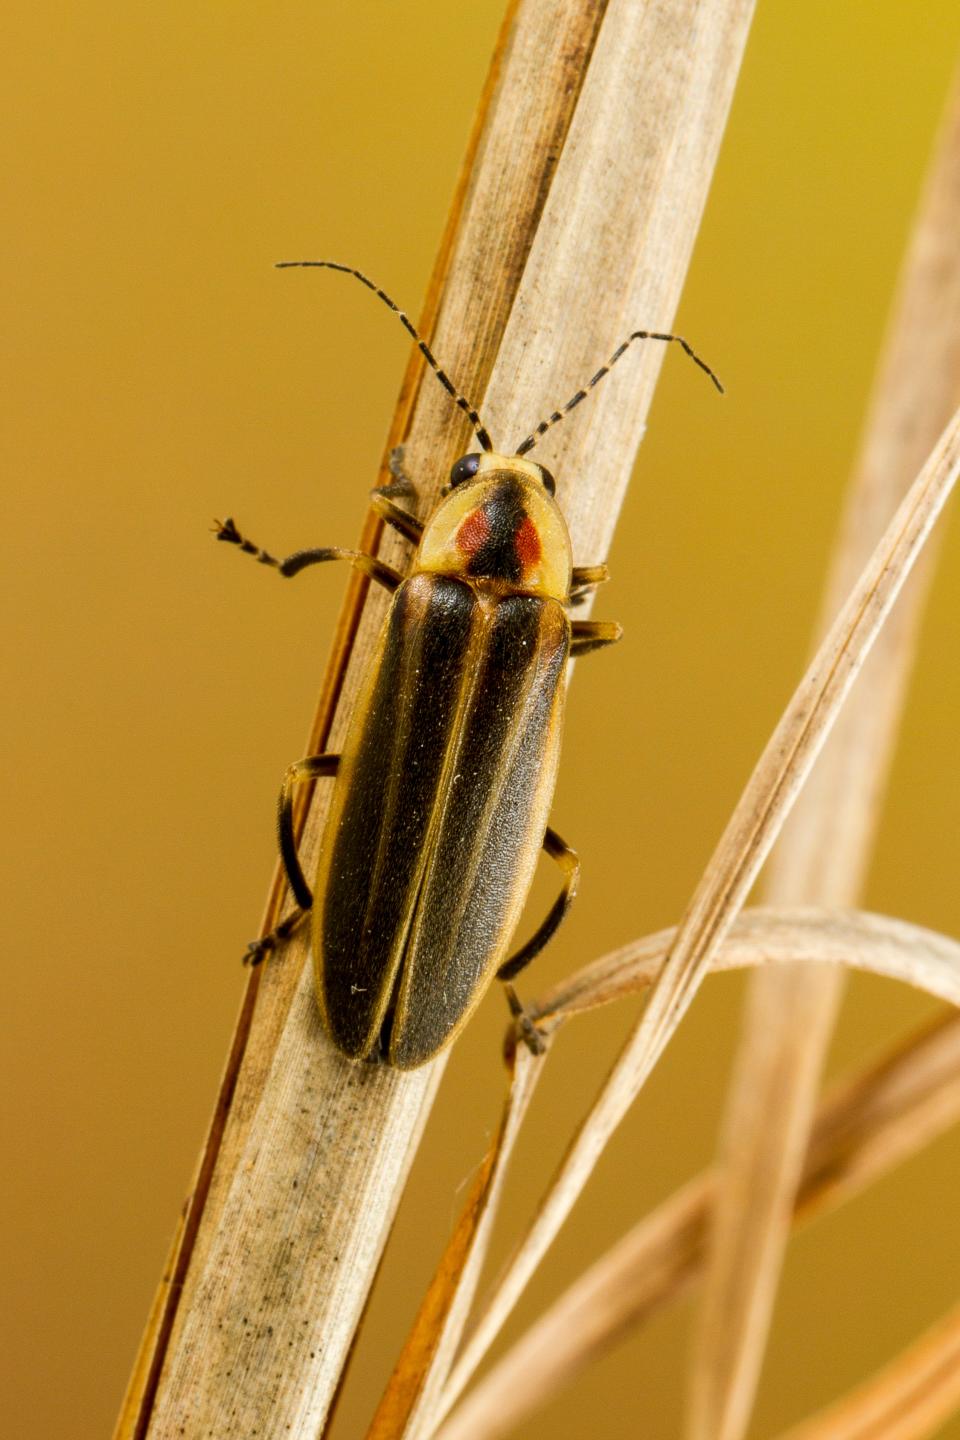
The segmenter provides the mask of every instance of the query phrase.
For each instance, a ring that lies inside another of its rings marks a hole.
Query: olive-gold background
[[[245,980],[238,956],[257,926],[274,860],[273,805],[282,770],[302,749],[345,578],[335,567],[285,586],[210,540],[209,517],[229,512],[271,549],[356,541],[408,349],[397,324],[357,286],[338,277],[272,271],[273,259],[325,255],[363,266],[415,313],[420,303],[499,21],[503,0],[468,3],[69,5],[52,1],[5,18],[3,428],[4,752],[3,1323],[3,1433],[87,1440],[108,1435],[204,1129]],[[527,993],[606,948],[676,920],[759,750],[800,673],[893,283],[960,38],[956,0],[862,4],[766,0],[759,9],[678,322],[727,381],[723,402],[682,357],[669,356],[611,560],[614,576],[594,612],[624,621],[623,645],[583,665],[573,683],[555,822],[582,853],[582,894],[563,933],[524,983]],[[755,1419],[755,1435],[768,1437],[879,1365],[956,1299],[960,1269],[954,1133],[791,1246]],[[957,639],[960,533],[946,535],[867,896],[869,906],[960,935]],[[742,977],[709,982],[520,1311],[529,1320],[564,1280],[710,1156],[736,1029]],[[354,1437],[375,1399],[501,1102],[503,1001],[494,993],[456,1049],[401,1216],[336,1429]],[[541,1418],[547,1434],[663,1438],[679,1434],[690,1303],[670,1311],[588,1374]],[[584,1020],[563,1035],[507,1199],[507,1227],[527,1212],[628,1023],[625,1010]],[[921,995],[856,977],[830,1057],[831,1073],[872,1054],[934,1009]]]

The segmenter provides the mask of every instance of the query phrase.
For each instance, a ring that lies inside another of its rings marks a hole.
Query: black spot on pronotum
[[[522,487],[513,479],[506,479],[498,485],[482,508],[488,531],[486,538],[472,553],[467,568],[467,573],[472,576],[502,580],[516,583],[520,581],[523,571],[522,558],[518,551],[517,539],[526,516]]]

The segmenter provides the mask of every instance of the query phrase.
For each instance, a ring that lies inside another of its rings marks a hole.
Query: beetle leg
[[[622,628],[618,622],[604,621],[573,621],[572,626],[572,638],[570,652],[572,658],[618,641],[622,635]]]
[[[515,1023],[515,1030],[509,1038],[511,1050],[515,1042],[517,1031],[533,1055],[543,1055],[547,1048],[546,1040],[524,1007],[511,983],[505,982],[505,990],[509,1008]]]
[[[364,552],[336,547],[325,547],[300,551],[280,560],[242,535],[231,518],[222,521],[216,520],[214,529],[217,539],[237,545],[245,553],[253,555],[259,563],[275,568],[284,578],[291,578],[310,565],[340,559],[347,560],[361,572],[391,591],[397,588],[403,578],[397,571],[377,558]]]
[[[574,566],[572,570],[569,603],[573,605],[579,604],[601,584],[606,583],[610,577],[609,570],[605,563],[592,566]]]
[[[254,967],[260,964],[273,949],[296,932],[305,921],[310,912],[298,906],[266,935],[248,943],[242,962]]]
[[[398,505],[390,496],[396,492],[393,486],[385,486],[371,491],[372,507],[376,514],[414,544],[418,544],[422,535],[424,527],[421,521]]]
[[[248,945],[244,962],[256,966],[283,940],[287,939],[304,921],[312,906],[313,896],[299,861],[293,823],[292,793],[294,785],[300,782],[326,776],[336,776],[341,757],[337,754],[324,753],[307,757],[289,766],[284,777],[278,803],[278,833],[280,853],[290,887],[298,907],[266,935]]]
[[[564,872],[563,888],[545,919],[529,941],[503,963],[497,971],[497,978],[503,981],[511,980],[534,959],[547,943],[559,926],[575,896],[579,879],[580,863],[577,854],[555,831],[548,827],[545,833],[543,844],[544,850],[559,863]]]
[[[412,481],[403,468],[404,462],[405,448],[402,443],[392,447],[388,457],[388,469],[393,481],[388,488],[394,495],[415,495],[415,487]]]
[[[405,449],[404,444],[398,444],[392,448],[388,455],[387,466],[391,479],[387,484],[374,489],[373,494],[382,494],[394,499],[417,497],[416,485],[403,469]]]
[[[534,1055],[544,1054],[545,1043],[535,1024],[525,1010],[510,981],[540,952],[558,928],[575,896],[579,879],[580,863],[577,854],[555,831],[548,827],[545,833],[543,847],[561,866],[565,872],[563,889],[542,924],[528,942],[499,968],[496,976],[505,983],[508,1004],[521,1036]]]
[[[278,837],[281,856],[292,893],[302,910],[309,910],[313,902],[313,897],[299,861],[293,823],[292,791],[295,784],[324,776],[335,776],[339,767],[340,759],[339,754],[324,753],[307,757],[290,765],[285,774],[278,802]]]
[[[418,544],[424,529],[423,522],[395,503],[397,498],[407,498],[416,496],[415,486],[403,469],[404,446],[399,444],[391,449],[388,459],[388,467],[392,482],[372,490],[372,507],[381,518],[414,544]]]
[[[572,566],[571,586],[576,589],[586,586],[595,586],[609,581],[610,575],[608,566],[604,563],[594,565],[584,566]]]

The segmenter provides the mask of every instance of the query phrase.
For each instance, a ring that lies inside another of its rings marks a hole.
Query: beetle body
[[[453,466],[446,496],[425,526],[394,500],[413,489],[390,456],[395,484],[373,492],[374,510],[418,549],[407,579],[369,553],[333,548],[300,551],[281,561],[246,539],[229,519],[215,524],[217,535],[290,578],[315,563],[344,558],[394,595],[340,755],[313,755],[288,768],[278,807],[281,855],[298,909],[248,948],[248,959],[256,964],[311,912],[317,997],[331,1038],[344,1055],[413,1069],[438,1053],[466,1022],[494,975],[508,982],[538,953],[560,923],[575,892],[580,868],[576,855],[547,824],[559,754],[566,660],[620,639],[618,624],[570,619],[568,610],[608,577],[605,565],[573,566],[568,530],[555,501],[552,475],[525,457],[544,433],[580,404],[636,339],[676,342],[721,387],[717,378],[683,338],[666,332],[634,331],[564,406],[551,412],[511,455],[497,454],[476,409],[459,393],[405,313],[362,272],[333,261],[281,262],[330,269],[356,277],[397,315],[452,400],[471,422],[482,451],[462,456]],[[317,902],[299,864],[291,794],[297,781],[337,776],[316,874]],[[565,872],[561,893],[530,940],[512,956],[506,953],[529,891],[541,845]],[[511,994],[526,1042],[536,1049],[538,1035]]]
[[[565,608],[572,570],[565,522],[531,466],[490,455],[480,475],[448,496],[425,531],[412,572],[395,594],[345,742],[319,861],[313,922],[313,950],[318,994],[329,1032],[344,1053],[357,1058],[379,1055],[403,1069],[422,1064],[447,1043],[465,1023],[505,956],[529,889],[547,825],[559,754],[565,668],[572,630]]]

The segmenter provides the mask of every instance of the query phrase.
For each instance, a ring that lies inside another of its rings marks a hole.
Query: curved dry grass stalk
[[[711,962],[711,972],[776,965],[829,965],[858,969],[906,983],[960,1007],[960,942],[902,920],[859,911],[835,911],[807,907],[791,909],[756,907],[740,912]],[[566,978],[527,1009],[547,1033],[574,1015],[648,988],[657,980],[675,943],[677,931],[674,926],[621,947]]]
[[[704,1263],[709,1222],[719,1185],[713,1170],[694,1179],[644,1219],[575,1281],[501,1358],[455,1410],[443,1430],[443,1440],[494,1440],[515,1428],[661,1308],[682,1296],[697,1279]],[[950,1010],[881,1060],[833,1089],[817,1110],[792,1214],[794,1224],[846,1202],[960,1120],[960,1015]],[[755,961],[766,963],[762,929],[753,942]],[[734,926],[730,939],[735,944],[740,923],[755,918],[748,911]],[[595,994],[610,994],[598,977]]]
[[[521,1047],[515,1058],[513,1078],[496,1138],[478,1173],[368,1433],[370,1440],[385,1440],[389,1436],[428,1433],[442,1380],[446,1375],[476,1289],[505,1171],[544,1061]],[[960,944],[928,930],[886,917],[850,912],[750,910],[739,915],[711,968],[718,971],[755,966],[806,963],[849,966],[908,983],[960,1007]],[[627,945],[576,972],[527,1009],[547,1036],[580,1013],[647,989],[655,981],[676,934],[671,928]],[[547,1393],[573,1361],[569,1359],[558,1368],[551,1357],[552,1338],[546,1347],[535,1348],[524,1392],[531,1397]],[[687,1270],[690,1256],[676,1239],[678,1223],[672,1209],[667,1219],[653,1224],[676,1248],[661,1261],[664,1274]],[[694,1214],[699,1237],[705,1200],[702,1182],[677,1199],[680,1215]],[[501,1386],[491,1412],[512,1415],[518,1402],[524,1415],[529,1407],[517,1397],[508,1405]],[[835,1169],[841,1145],[850,1145],[849,1137],[838,1132],[829,1165]],[[576,1335],[592,1334],[591,1321],[576,1314]],[[644,1283],[662,1272],[656,1260],[644,1273]],[[619,1296],[627,1294],[620,1276],[615,1287]],[[956,1059],[960,1065],[960,1026]]]
[[[946,1315],[913,1344],[851,1394],[782,1435],[781,1440],[929,1440],[960,1405],[960,1305]]]
[[[762,969],[751,980],[721,1143],[722,1173],[700,1319],[691,1359],[689,1433],[696,1440],[739,1440],[749,1421],[825,1051],[844,987],[843,972],[803,968]],[[825,623],[834,614],[915,471],[960,399],[960,257],[955,240],[960,226],[960,82],[948,110],[904,266],[901,285],[823,608]],[[888,624],[773,855],[765,893],[771,905],[854,905],[857,901],[872,844],[884,784],[915,648],[915,637],[927,586],[916,576]],[[933,555],[928,551],[922,569],[928,578]]]
[[[645,1010],[566,1155],[530,1227],[513,1256],[452,1371],[437,1408],[442,1416],[456,1402],[574,1205],[605,1146],[674,1032],[726,935],[817,756],[871,646],[960,473],[960,413],[952,419],[900,507],[794,695],[754,771],[687,910]]]

